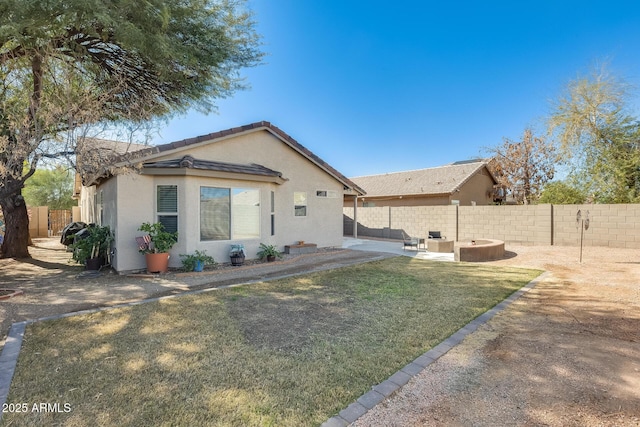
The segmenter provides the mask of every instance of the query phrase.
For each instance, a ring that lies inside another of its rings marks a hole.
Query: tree
[[[26,180],[34,174],[40,162],[47,159],[65,158],[71,160],[77,155],[91,152],[91,147],[83,143],[87,128],[99,128],[106,123],[128,123],[137,126],[153,118],[183,112],[192,107],[208,113],[214,108],[214,101],[244,87],[238,70],[258,63],[262,55],[251,14],[245,11],[242,0],[150,0],[143,2],[132,0],[111,1],[103,0],[4,0],[0,5],[0,202],[6,222],[6,235],[0,251],[3,257],[28,257],[28,219],[22,191]]]
[[[582,191],[569,183],[564,181],[557,181],[553,182],[550,182],[545,185],[538,201],[539,203],[560,204],[581,204],[586,201],[587,197]]]
[[[51,209],[69,209],[77,203],[73,198],[74,174],[60,165],[53,169],[38,169],[25,184],[23,191],[25,200],[28,206],[47,206]]]
[[[571,81],[555,105],[548,120],[550,133],[558,143],[562,157],[570,166],[570,175],[596,202],[611,203],[631,203],[640,201],[640,123],[630,112],[628,101],[632,88],[627,83],[608,72],[604,67],[593,71],[591,75]]]
[[[525,129],[522,141],[515,141],[505,138],[502,145],[488,149],[494,160],[491,165],[499,185],[506,189],[518,203],[530,204],[537,198],[543,185],[554,177],[556,156],[554,148],[543,139],[539,137],[535,137],[531,129]]]

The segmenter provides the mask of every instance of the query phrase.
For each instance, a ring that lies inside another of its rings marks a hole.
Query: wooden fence
[[[72,210],[50,210],[45,206],[43,207],[28,207],[29,223],[29,233],[32,238],[38,238],[56,236],[60,235],[65,226],[74,220]],[[79,212],[75,215],[79,217]]]

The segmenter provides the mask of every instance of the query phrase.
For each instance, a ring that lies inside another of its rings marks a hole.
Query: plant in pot
[[[109,252],[114,239],[111,233],[109,226],[102,227],[97,225],[91,225],[75,234],[74,241],[69,247],[72,249],[73,254],[72,256],[75,261],[81,264],[85,264],[86,270],[98,270],[105,264],[109,257]]]
[[[235,266],[238,266],[243,264],[245,260],[244,246],[241,244],[234,244],[236,245],[231,245],[230,256],[231,264]]]
[[[263,243],[260,243],[260,249],[257,253],[258,259],[265,259],[269,262],[273,262],[277,258],[281,258],[282,256],[281,252],[277,250],[277,248],[273,245],[267,245]]]
[[[145,255],[148,273],[165,273],[168,269],[169,256],[169,251],[177,241],[178,233],[176,232],[173,233],[165,231],[163,223],[147,223],[142,224],[138,230],[148,233],[146,236],[136,238],[139,248],[139,252]]]
[[[192,254],[180,254],[182,261],[183,269],[187,271],[194,271],[199,272],[203,271],[204,267],[208,265],[215,265],[216,263],[213,257],[206,254],[206,251],[201,251],[197,250]]]

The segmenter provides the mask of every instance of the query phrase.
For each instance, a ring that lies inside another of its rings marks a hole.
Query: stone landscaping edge
[[[361,396],[335,416],[328,419],[320,427],[344,427],[355,421],[376,405],[397,391],[413,377],[450,350],[470,334],[531,289],[549,273],[544,271],[542,274],[489,310],[468,323],[442,342],[408,364],[383,382],[372,387],[370,391]],[[95,313],[107,310],[139,305],[167,299],[253,284],[266,281],[259,279],[235,284],[183,292],[177,294],[145,299],[138,301],[50,316],[13,323],[8,333],[5,344],[0,355],[0,405],[4,406],[6,402],[22,344],[26,326],[33,323]],[[302,274],[294,273],[266,279],[268,281],[282,279]],[[0,412],[0,421],[3,413]]]

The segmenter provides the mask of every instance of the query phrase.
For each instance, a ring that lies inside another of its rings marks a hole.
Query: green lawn
[[[276,281],[163,300],[158,302],[29,325],[7,403],[40,402],[70,404],[69,413],[3,414],[4,425],[138,425],[193,426],[197,425],[276,426],[319,425],[371,388],[539,275],[541,271],[458,263],[439,263],[400,257]]]

